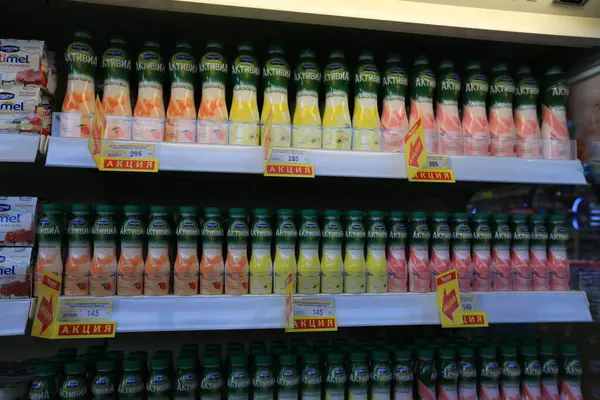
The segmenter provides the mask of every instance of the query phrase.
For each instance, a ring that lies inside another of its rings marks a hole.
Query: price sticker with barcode
[[[449,168],[448,165],[448,158],[445,156],[432,155],[428,155],[427,158],[426,165],[425,163],[425,168],[438,169],[445,169]]]
[[[274,163],[299,164],[309,164],[309,155],[308,151],[301,150],[283,149],[273,148],[271,156],[269,162]]]
[[[113,300],[100,300],[66,299],[60,299],[59,302],[57,322],[89,322],[110,321],[112,318],[113,304]]]
[[[294,317],[331,317],[335,316],[334,304],[334,300],[308,299],[298,299],[294,298]]]
[[[103,147],[103,157],[108,158],[117,158],[134,160],[139,159],[151,159],[155,157],[155,145],[147,143],[123,143],[123,142],[107,140]]]
[[[460,296],[461,303],[463,311],[468,312],[475,311],[479,311],[479,306],[478,301],[476,296],[472,294],[467,294],[461,293]]]

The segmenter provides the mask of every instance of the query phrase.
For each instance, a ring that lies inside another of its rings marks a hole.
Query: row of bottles
[[[321,214],[314,210],[302,210],[299,214],[289,209],[279,209],[274,219],[268,209],[254,209],[249,218],[244,209],[230,208],[226,222],[217,208],[205,208],[203,218],[199,219],[195,207],[183,206],[174,218],[166,207],[152,206],[147,221],[140,206],[124,206],[124,218],[111,206],[97,206],[97,215],[92,223],[89,206],[73,205],[66,229],[61,206],[47,203],[38,222],[39,249],[34,275],[35,295],[45,267],[64,278],[64,294],[72,296],[146,295],[241,294],[283,294],[288,273],[296,277],[295,285],[299,294],[336,293],[435,292],[435,277],[453,268],[457,269],[461,291],[526,291],[569,290],[569,268],[565,246],[568,236],[562,216],[531,216],[528,222],[524,215],[497,215],[457,213],[413,213],[369,211],[365,217],[363,211],[348,211],[343,218],[338,210],[329,210]]]
[[[133,351],[125,358],[123,351],[108,351],[102,346],[90,346],[87,353],[77,355],[76,349],[63,348],[54,356],[37,363],[35,377],[30,385],[28,400],[76,399],[80,400],[161,398],[166,399],[289,399],[394,399],[399,400],[426,399],[552,399],[581,400],[581,369],[576,346],[567,344],[560,346],[560,358],[556,356],[555,342],[550,340],[516,340],[497,343],[483,339],[470,341],[439,337],[433,342],[419,338],[414,345],[400,346],[383,341],[363,341],[356,343],[335,339],[332,344],[322,341],[311,343],[301,340],[293,340],[290,347],[284,342],[273,342],[268,348],[265,342],[251,342],[248,354],[243,343],[228,343],[223,361],[221,345],[206,344],[199,359],[199,345],[194,343],[183,344],[174,365],[172,350],[158,350],[150,360],[146,351]]]
[[[514,80],[505,63],[495,64],[488,79],[478,61],[469,62],[462,80],[451,60],[443,60],[435,74],[429,65],[428,57],[420,56],[415,59],[410,79],[397,54],[391,54],[386,58],[384,70],[379,69],[371,52],[361,52],[353,79],[342,50],[333,50],[326,66],[321,70],[312,49],[302,50],[297,67],[292,72],[281,46],[270,46],[264,66],[259,64],[249,43],[241,43],[230,69],[223,54],[223,46],[215,40],[208,41],[206,51],[198,62],[188,41],[180,41],[166,66],[156,42],[147,41],[134,64],[138,74],[137,101],[132,111],[129,83],[132,64],[126,43],[120,38],[112,38],[102,57],[104,72],[103,106],[108,116],[137,117],[131,130],[131,120],[110,119],[106,132],[109,139],[128,139],[131,131],[134,140],[164,140],[172,142],[224,143],[250,145],[266,144],[267,137],[262,137],[258,122],[274,124],[272,135],[273,144],[278,147],[343,148],[365,150],[402,151],[402,134],[418,119],[422,118],[428,153],[483,155],[535,158],[542,157],[541,138],[545,138],[543,152],[544,158],[563,158],[559,150],[570,145],[559,146],[547,140],[569,141],[565,112],[569,86],[558,66],[547,68],[542,90],[527,65],[518,69]],[[63,113],[78,113],[85,119],[93,110],[95,69],[98,61],[88,34],[78,31],[66,51],[69,68],[68,85],[62,108]],[[84,137],[90,133],[84,120],[79,130],[67,123],[63,135]],[[288,88],[292,74],[296,85],[295,111],[291,119],[288,101]],[[163,98],[163,82],[167,67],[171,84],[170,99],[165,113]],[[202,91],[200,106],[196,108],[194,91],[198,73],[201,77]],[[322,81],[326,88],[324,114],[319,111],[319,88]],[[227,111],[226,94],[230,70],[233,89],[231,108]],[[264,90],[262,113],[258,108],[258,81],[262,74]],[[352,119],[349,110],[349,88],[354,81],[354,109]],[[541,97],[541,128],[538,119],[538,97]],[[383,93],[381,116],[379,110],[379,91]],[[229,129],[225,128],[227,120],[239,124]],[[405,112],[407,93],[409,97],[410,115]],[[199,125],[196,139],[196,120],[205,121]]]

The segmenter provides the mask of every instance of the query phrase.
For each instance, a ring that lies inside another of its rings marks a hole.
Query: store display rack
[[[217,295],[213,296],[116,297],[103,298],[85,297],[61,297],[60,299],[104,300],[109,299],[113,302],[112,319],[116,321],[118,332],[144,332],[212,330],[271,329],[284,329],[284,301],[281,295],[251,295],[239,296]],[[310,298],[333,299],[335,303],[335,313],[339,327],[430,325],[440,325],[440,320],[435,294],[400,293],[352,295],[352,294],[299,296],[295,298]],[[479,309],[486,312],[490,324],[509,323],[592,322],[586,293],[577,291],[566,292],[505,292],[475,293]],[[0,310],[0,335],[25,335],[30,310],[30,299],[20,300],[2,300],[3,306]]]
[[[559,160],[464,156],[448,156],[450,167],[454,169],[456,181],[462,181],[555,184],[585,184],[582,165],[578,160]],[[182,144],[159,142],[154,144],[160,171],[190,171],[201,172],[262,174],[264,169],[263,147],[254,146]],[[316,176],[407,179],[406,167],[403,153],[387,153],[316,149],[309,150],[310,162],[314,164]],[[59,167],[96,168],[88,148],[88,141],[84,139],[54,137],[50,138],[46,166]]]

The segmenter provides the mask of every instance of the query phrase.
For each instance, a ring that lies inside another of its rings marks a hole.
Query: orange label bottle
[[[44,204],[42,207],[42,216],[38,222],[37,231],[38,239],[39,243],[38,248],[38,255],[34,271],[34,295],[36,298],[39,294],[39,289],[43,278],[44,268],[59,276],[63,275],[63,264],[61,255],[62,229],[63,226],[61,209],[60,205],[54,204]],[[25,280],[25,277],[18,277],[21,279]]]
[[[97,216],[93,226],[92,231],[94,250],[91,264],[90,285],[90,296],[111,296],[116,294],[116,278],[117,268],[116,245],[117,230],[114,217],[115,211],[112,206],[104,205],[99,205],[97,208]]]
[[[180,218],[176,229],[177,241],[177,248],[174,271],[174,295],[191,295],[198,294],[199,287],[198,282],[200,269],[198,257],[198,237],[200,233],[198,218],[194,207],[184,207],[180,207]]]
[[[80,296],[89,295],[90,289],[91,249],[90,236],[91,230],[90,221],[89,208],[84,205],[72,205],[72,216],[67,228],[68,240],[68,252],[65,265],[64,288],[64,294],[67,296]]]
[[[190,143],[196,142],[196,109],[194,99],[194,86],[198,69],[198,65],[195,58],[192,54],[192,47],[190,43],[186,41],[181,41],[176,44],[175,53],[171,58],[168,64],[171,81],[171,92],[170,99],[167,110],[166,136],[165,140],[169,142]]]
[[[107,117],[107,125],[104,137],[107,139],[118,139],[127,140],[131,139],[131,118],[110,118],[113,117],[132,117],[132,111],[130,93],[130,87],[131,61],[126,48],[126,43],[122,38],[114,37],[109,40],[109,46],[104,53],[102,59],[102,66],[104,70],[104,82],[102,104],[104,110]]]
[[[224,275],[225,269],[223,259],[223,240],[224,232],[219,208],[209,208],[204,209],[204,219],[201,232],[202,238],[202,255],[200,265],[200,294],[223,294],[224,290]]]
[[[152,206],[150,218],[147,230],[148,242],[148,253],[146,259],[144,271],[144,295],[165,295],[169,294],[171,283],[171,265],[169,257],[171,229],[168,221],[167,208],[162,206]]]
[[[225,293],[238,295],[243,294],[248,294],[249,274],[249,268],[247,252],[247,243],[249,235],[249,229],[244,209],[238,208],[232,208],[229,212],[229,217],[227,235],[227,253],[225,265]]]
[[[165,66],[161,58],[159,45],[156,42],[146,41],[142,51],[138,56],[136,63],[136,68],[138,75],[138,89],[137,100],[134,111],[133,140],[146,141],[164,141],[165,129],[164,121],[165,115],[165,110],[163,96],[163,83],[165,71]]]
[[[118,265],[118,271],[117,294],[122,296],[142,295],[144,266],[143,253],[143,249],[145,230],[140,206],[124,206],[125,217],[120,229],[121,249]]]

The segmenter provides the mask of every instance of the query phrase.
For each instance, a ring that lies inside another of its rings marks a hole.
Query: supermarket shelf
[[[493,157],[449,156],[451,166],[458,181],[566,184],[586,184],[581,163],[577,160],[541,160]],[[188,171],[230,173],[248,173],[261,174],[263,170],[263,153],[261,147],[205,145],[192,144],[156,143],[156,155],[159,159],[159,169],[163,171]],[[310,158],[315,167],[316,175],[322,176],[407,179],[403,154],[329,150],[310,150]],[[94,168],[95,165],[88,150],[86,140],[55,137],[51,137],[46,162],[46,166]]]
[[[38,151],[40,136],[36,134],[14,134],[0,133],[0,162],[27,162],[31,163],[35,161]]]
[[[443,36],[527,43],[583,47],[597,45],[600,38],[600,26],[598,22],[598,5],[591,1],[584,7],[564,7],[551,2],[487,0],[483,2],[479,0],[380,0],[365,2],[354,0],[331,0],[324,2],[317,0],[304,0],[300,2],[265,0],[175,0],[171,1],[151,0],[79,0],[84,2],[213,15],[326,25]]]
[[[283,328],[283,311],[284,301],[282,296],[270,295],[224,296],[113,297],[113,318],[117,323],[117,332],[142,332],[208,330],[262,329],[274,329]],[[339,327],[418,325],[435,325],[440,323],[435,294],[408,294],[323,295],[309,296],[320,298],[334,298]],[[592,322],[586,295],[582,292],[524,292],[520,293],[476,293],[479,307],[487,312],[489,323]]]
[[[30,313],[32,303],[31,299],[2,299],[0,302],[0,336],[7,336],[24,335],[27,325]]]

